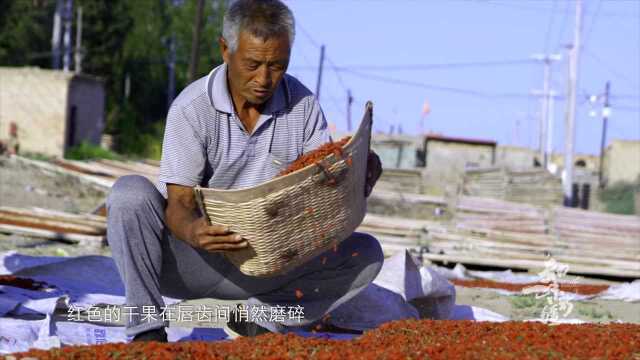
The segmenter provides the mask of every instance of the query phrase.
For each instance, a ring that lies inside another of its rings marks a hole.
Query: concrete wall
[[[379,156],[382,162],[383,168],[396,169],[412,169],[416,167],[416,154],[418,138],[407,136],[373,135],[371,143],[371,147]]]
[[[428,140],[426,148],[426,162],[427,172],[434,174],[438,174],[441,179],[457,179],[460,174],[467,168],[494,166],[494,148],[489,145],[482,145],[447,142],[435,140]]]
[[[585,169],[592,171],[599,171],[599,164],[600,160],[599,155],[581,154],[574,154],[574,164],[579,163],[577,162],[582,161],[586,164]],[[564,154],[558,153],[554,153],[551,157],[551,163],[555,164],[559,168],[564,168]]]
[[[640,141],[620,140],[613,140],[606,149],[604,163],[604,174],[607,186],[620,182],[633,182],[637,180],[640,175]]]
[[[528,169],[532,167],[534,163],[534,159],[537,155],[536,151],[529,148],[513,146],[498,146],[496,149],[496,165],[506,167],[510,169]]]
[[[36,68],[22,68],[0,67],[0,140],[8,139],[9,133],[9,125],[12,121],[18,125],[18,141],[20,145],[20,152],[34,152],[54,156],[62,156],[64,152],[68,83],[70,76],[59,71],[44,70]]]
[[[0,140],[6,140],[9,136],[9,127],[12,122],[17,123],[19,149],[21,153],[30,152],[53,156],[62,157],[67,147],[75,145],[85,140],[98,145],[105,121],[104,117],[105,95],[102,81],[92,77],[59,71],[22,67],[0,67]],[[72,120],[72,108],[75,113]],[[74,122],[73,131],[70,124]]]

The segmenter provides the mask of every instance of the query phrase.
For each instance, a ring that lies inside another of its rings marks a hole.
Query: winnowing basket
[[[255,276],[273,276],[281,274],[332,248],[351,234],[362,221],[366,212],[365,183],[372,124],[372,102],[367,102],[364,115],[356,134],[343,146],[342,154],[332,154],[317,163],[283,176],[278,177],[254,187],[234,190],[223,190],[195,187],[195,197],[210,223],[229,226],[232,231],[241,235],[248,241],[248,247],[242,250],[223,253],[244,274]]]

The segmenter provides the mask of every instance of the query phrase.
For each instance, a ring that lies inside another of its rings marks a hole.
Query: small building
[[[535,166],[536,159],[539,157],[537,152],[531,148],[505,145],[497,146],[496,165],[499,166],[511,169],[527,169]]]
[[[27,67],[0,67],[0,141],[6,141],[13,136],[19,145],[19,151],[62,157],[67,149],[84,141],[98,145],[105,125],[104,111],[105,105],[105,93],[103,81],[89,75]]]
[[[605,150],[603,166],[603,176],[606,185],[612,185],[619,182],[634,182],[640,180],[640,141],[636,140],[612,140]]]
[[[395,135],[375,134],[371,140],[371,147],[380,157],[383,168],[388,169],[413,169],[418,165],[416,155],[417,145],[420,141],[419,137],[415,137],[404,135]]]
[[[584,154],[575,154],[573,158],[574,162],[574,167],[581,168],[586,171],[599,171],[599,167],[600,159],[598,155]],[[558,168],[564,168],[564,154],[560,153],[554,153],[551,155],[550,162]]]
[[[463,172],[468,169],[494,166],[496,159],[496,141],[452,137],[448,137],[439,135],[427,135],[424,139],[424,162],[428,172],[432,174],[438,174],[441,179],[458,179]]]

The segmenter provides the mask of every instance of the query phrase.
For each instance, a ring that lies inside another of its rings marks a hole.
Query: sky
[[[286,0],[296,19],[296,36],[288,72],[299,79],[312,90],[316,90],[321,44],[325,45],[325,59],[320,91],[320,102],[328,121],[340,132],[346,131],[347,89],[353,94],[352,121],[357,126],[367,100],[374,102],[374,131],[387,132],[401,125],[404,134],[432,132],[447,136],[494,140],[500,145],[513,145],[537,148],[542,100],[531,93],[543,90],[544,65],[533,57],[537,54],[561,54],[563,59],[553,62],[551,69],[551,87],[561,97],[554,102],[552,138],[554,151],[563,152],[569,56],[566,46],[572,43],[576,8],[574,0],[404,0],[385,1],[363,0]],[[602,129],[601,99],[593,104],[587,100],[589,95],[603,95],[606,81],[611,81],[611,113],[606,139],[640,140],[640,0],[584,0],[582,36],[583,45],[579,60],[575,150],[580,154],[599,154]],[[425,102],[429,104],[430,112],[422,117]],[[589,114],[594,110],[598,113],[595,118]]]

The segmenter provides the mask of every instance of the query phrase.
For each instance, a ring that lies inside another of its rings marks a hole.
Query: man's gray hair
[[[232,2],[224,17],[222,35],[230,49],[233,53],[237,48],[239,35],[241,31],[246,31],[255,36],[264,40],[282,35],[287,34],[292,47],[295,34],[295,21],[292,13],[288,7],[280,0],[238,0]]]

